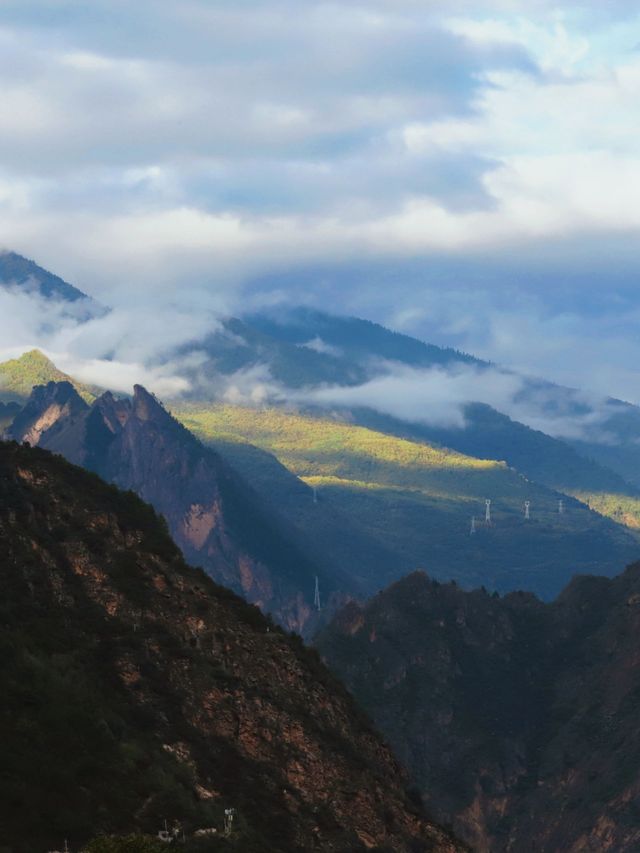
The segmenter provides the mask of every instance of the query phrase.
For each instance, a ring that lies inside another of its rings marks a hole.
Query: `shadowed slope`
[[[212,839],[208,848],[247,852],[364,851],[375,844],[398,853],[425,851],[452,853],[459,848],[409,804],[404,792],[404,778],[392,756],[337,682],[298,639],[289,637],[248,604],[185,564],[154,511],[132,494],[119,492],[91,474],[41,450],[0,443],[0,648],[0,737],[0,821],[3,843],[18,853],[51,848],[66,836],[75,849],[98,832],[156,831],[163,819],[183,821],[187,830],[221,825],[224,807],[237,809],[236,831],[230,841]]]
[[[577,577],[554,603],[546,606],[529,594],[514,593],[502,599],[482,591],[464,592],[452,585],[439,585],[420,573],[401,580],[363,607],[350,603],[316,639],[320,652],[382,729],[421,788],[430,809],[439,820],[452,820],[456,832],[481,853],[511,851],[526,853],[574,853],[591,850],[631,853],[640,847],[638,768],[640,749],[637,699],[640,694],[640,661],[636,650],[640,627],[640,563],[613,580],[595,577]]]

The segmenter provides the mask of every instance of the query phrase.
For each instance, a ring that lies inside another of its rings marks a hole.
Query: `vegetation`
[[[42,296],[68,302],[90,301],[84,293],[38,265],[34,262],[14,252],[2,251],[0,255],[0,283],[7,285],[15,285],[37,290]]]
[[[478,589],[468,593],[452,584],[436,584],[420,572],[406,577],[361,606],[351,601],[315,639],[317,647],[404,758],[430,812],[443,822],[453,820],[455,832],[475,850],[596,850],[636,851],[639,810],[630,807],[636,790],[640,743],[637,737],[637,700],[640,693],[637,641],[640,612],[640,563],[610,580],[599,577],[575,578],[553,604],[544,604],[526,592],[499,597]],[[601,826],[608,827],[604,841]]]
[[[88,843],[84,848],[83,853],[166,853],[166,844],[159,841],[152,837],[134,834],[124,836],[101,836]]]
[[[619,523],[635,530],[640,530],[640,497],[616,493],[603,493],[583,492],[576,490],[574,493],[575,497],[587,504],[590,508],[604,516],[608,517]]]
[[[37,385],[45,385],[50,382],[59,382],[66,381],[71,383],[86,402],[91,403],[95,398],[96,389],[80,383],[58,369],[41,351],[34,349],[24,354],[19,358],[0,363],[0,400],[23,401],[27,399],[31,393],[32,388]]]
[[[614,573],[637,554],[636,536],[591,512],[582,504],[564,497],[567,513],[558,515],[558,493],[526,479],[500,461],[476,458],[423,441],[398,437],[346,422],[275,409],[252,409],[219,404],[191,405],[176,409],[175,415],[202,440],[213,444],[296,529],[317,557],[355,576],[369,593],[414,569],[423,568],[436,577],[499,589],[528,588],[547,598],[557,594],[575,571]],[[287,470],[309,486],[306,494],[289,481],[270,454],[274,455]],[[484,528],[485,498],[492,499],[493,527]],[[523,501],[531,501],[531,522],[524,521]],[[469,537],[471,516],[476,515],[478,535]],[[315,486],[318,504],[314,504],[312,490]]]
[[[408,815],[401,773],[392,757],[317,656],[237,596],[213,583],[203,572],[188,567],[153,510],[133,495],[104,484],[98,477],[40,449],[0,442],[0,528],[4,550],[0,578],[0,739],[0,822],[4,844],[14,853],[51,849],[66,837],[73,849],[88,842],[90,853],[153,853],[157,829],[178,820],[189,840],[184,851],[221,850],[240,853],[301,853],[317,842],[319,849],[360,850],[355,827],[364,825],[381,840],[387,832],[383,821],[371,831],[377,795],[393,813],[397,850],[409,850],[411,841],[440,832]],[[196,838],[197,829],[222,828],[225,807],[237,809],[231,838]]]

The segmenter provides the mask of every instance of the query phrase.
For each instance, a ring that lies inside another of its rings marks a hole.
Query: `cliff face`
[[[68,383],[52,383],[34,390],[30,401],[7,433],[10,438],[47,448],[89,469],[122,488],[133,490],[165,517],[173,537],[188,560],[205,568],[214,578],[276,616],[286,626],[301,632],[314,623],[313,599],[315,576],[319,575],[325,597],[337,596],[340,589],[349,591],[349,585],[315,566],[264,508],[254,491],[212,450],[205,447],[181,425],[142,387],[136,386],[132,400],[118,400],[107,392],[89,408]]]
[[[512,594],[501,599],[481,591],[466,593],[451,585],[439,585],[417,573],[384,591],[363,608],[351,603],[316,640],[322,655],[380,727],[419,786],[431,813],[439,820],[452,822],[456,832],[477,850],[549,853],[586,851],[634,851],[640,848],[640,814],[638,810],[640,746],[637,699],[640,694],[640,656],[636,647],[640,623],[640,563],[615,579],[577,578],[552,605],[544,605],[529,594]]]
[[[41,450],[0,443],[0,689],[3,699],[0,714],[0,822],[4,844],[17,853],[51,848],[66,836],[76,846],[99,832],[157,829],[163,819],[183,821],[189,831],[201,826],[221,826],[224,808],[237,808],[236,834],[224,849],[249,851],[359,851],[377,846],[394,851],[460,850],[445,833],[425,820],[404,794],[404,778],[395,760],[315,654],[268,621],[260,612],[185,563],[153,511],[130,493],[120,493],[91,474]]]

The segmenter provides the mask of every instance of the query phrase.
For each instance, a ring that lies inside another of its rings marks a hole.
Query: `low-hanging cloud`
[[[31,349],[38,348],[54,361],[57,367],[82,381],[115,391],[129,392],[134,383],[144,384],[160,396],[178,396],[192,388],[187,375],[199,359],[196,352],[180,353],[181,349],[214,331],[218,326],[221,308],[211,298],[179,305],[156,303],[151,307],[145,302],[134,300],[128,304],[104,311],[98,311],[88,319],[82,301],[73,303],[42,297],[30,287],[0,287],[0,360],[16,357]]]
[[[266,364],[257,364],[228,376],[220,376],[207,388],[213,398],[236,405],[259,407],[274,405],[296,409],[310,409],[344,417],[350,410],[366,408],[400,420],[442,428],[464,429],[467,425],[466,409],[471,404],[480,403],[488,405],[524,424],[558,438],[591,440],[606,443],[609,439],[605,423],[619,410],[619,405],[604,398],[536,381],[496,367],[460,363],[445,367],[417,368],[398,363],[378,361],[372,367],[377,375],[358,386],[325,385],[293,390],[274,380]]]

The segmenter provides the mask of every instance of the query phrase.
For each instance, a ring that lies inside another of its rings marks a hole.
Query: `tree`
[[[161,853],[165,853],[166,845],[149,836],[131,834],[126,836],[101,836],[94,839],[84,848],[84,853]]]

